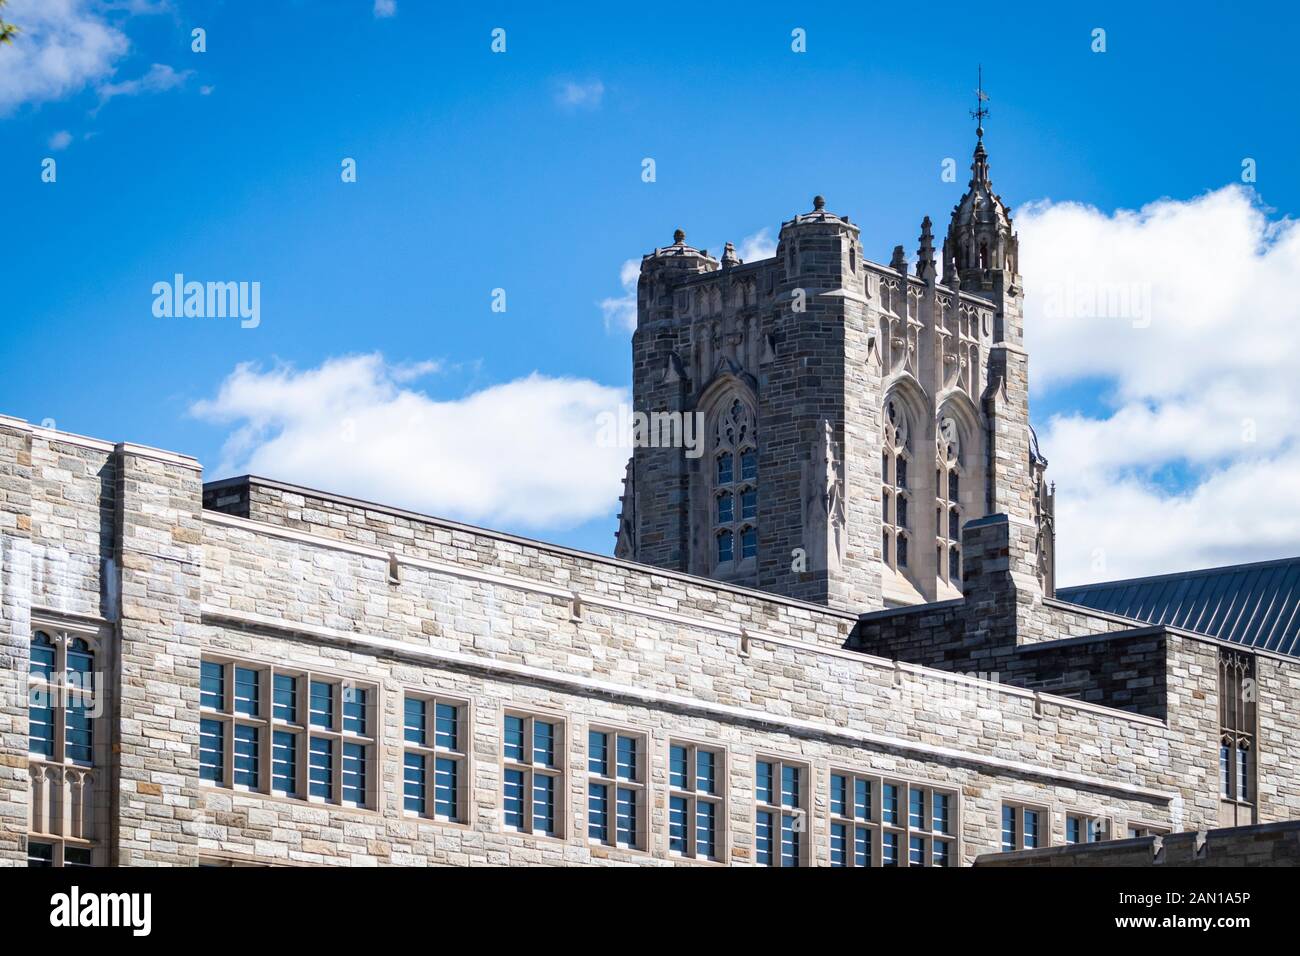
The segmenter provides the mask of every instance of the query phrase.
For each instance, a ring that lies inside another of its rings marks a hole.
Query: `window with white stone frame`
[[[548,837],[565,838],[565,764],[566,742],[564,721],[557,718],[508,709],[503,715],[503,823],[507,829]]]
[[[1079,812],[1068,812],[1065,816],[1064,841],[1066,845],[1101,842],[1110,839],[1111,826],[1110,821],[1103,817]]]
[[[762,866],[785,867],[807,866],[810,840],[808,835],[810,769],[807,765],[784,760],[760,756],[756,761],[755,786],[755,862]]]
[[[1221,799],[1226,802],[1251,807],[1255,802],[1254,772],[1255,730],[1256,716],[1253,656],[1225,648],[1220,652],[1218,675],[1220,721],[1219,774]]]
[[[592,726],[588,733],[588,777],[587,790],[588,812],[588,838],[596,843],[633,850],[648,849],[647,741],[644,735],[621,730]]]
[[[758,454],[753,409],[738,397],[733,396],[724,400],[713,431],[710,494],[713,559],[715,573],[744,573],[756,566],[758,546]]]
[[[1015,802],[1004,802],[1001,809],[1001,851],[1006,852],[1043,847],[1051,845],[1051,811],[1044,806]]]
[[[890,396],[885,403],[882,418],[883,424],[881,514],[882,520],[882,552],[884,563],[896,571],[904,572],[908,568],[910,559],[911,498],[909,488],[911,465],[911,429],[904,403],[896,396]]]
[[[936,567],[938,577],[959,590],[961,586],[961,528],[964,518],[960,502],[960,490],[963,478],[961,464],[962,450],[960,428],[953,418],[945,416],[938,421],[936,429]]]
[[[724,860],[726,824],[725,805],[726,781],[725,754],[721,749],[699,745],[685,741],[672,740],[669,747],[669,794],[668,847],[670,854],[696,859],[719,861]]]
[[[469,724],[469,703],[463,700],[408,691],[403,700],[403,809],[406,814],[453,823],[465,823],[468,819],[469,781],[467,747]]]
[[[829,863],[835,867],[908,866],[957,866],[958,796],[956,791],[849,771],[832,770],[829,779]]]
[[[225,658],[204,657],[200,667],[200,780],[208,785],[286,798],[375,810],[379,792],[377,768],[380,706],[378,687],[329,674]]]

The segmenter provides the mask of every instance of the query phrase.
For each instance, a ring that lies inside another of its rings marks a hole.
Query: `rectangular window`
[[[369,808],[375,799],[376,749],[372,736],[378,689],[296,670],[280,671],[276,666],[234,661],[202,660],[200,672],[200,694],[203,712],[200,724],[200,778],[212,784],[287,797],[340,803]]]
[[[647,849],[644,840],[646,828],[643,818],[648,811],[645,794],[644,737],[626,732],[593,728],[588,736],[588,838],[607,845],[638,850]]]
[[[724,804],[723,781],[724,754],[722,750],[683,741],[669,741],[669,849],[671,853],[695,859],[722,861],[722,841],[718,827],[725,818],[722,808]]]
[[[831,862],[833,866],[874,866],[874,819],[872,815],[873,797],[876,784],[875,779],[834,771],[830,777],[830,806],[832,819],[831,832],[832,837]]]
[[[404,807],[408,812],[450,822],[466,823],[462,810],[465,800],[461,790],[467,783],[467,748],[464,732],[468,703],[424,696],[408,692],[403,704],[405,753],[404,772]]]
[[[29,724],[28,739],[29,753],[36,758],[50,762],[89,765],[94,764],[94,730],[96,705],[95,650],[89,639],[65,632],[52,634],[37,629],[31,635],[29,649],[27,708]]]
[[[1004,803],[1001,809],[1001,848],[1003,852],[1011,852],[1023,849],[1032,849],[1050,845],[1051,841],[1050,825],[1044,825],[1050,818],[1050,813],[1046,808],[1015,803]],[[1067,817],[1067,831],[1070,825]]]
[[[767,837],[763,845],[757,847],[757,862],[762,865],[791,867],[807,865],[805,857],[807,817],[805,778],[808,772],[805,766],[772,759],[759,758],[756,763],[756,817],[762,829],[765,823]]]
[[[950,866],[956,858],[957,825],[956,820],[957,797],[956,792],[833,769],[829,777],[830,840],[829,845],[830,864],[834,866]],[[907,809],[905,818],[901,811],[904,804]]]
[[[27,862],[28,867],[50,868],[54,867],[54,844],[36,841],[28,839]]]
[[[564,759],[564,727],[561,721],[525,713],[506,713],[503,722],[503,802],[505,827],[518,831],[562,838]]]

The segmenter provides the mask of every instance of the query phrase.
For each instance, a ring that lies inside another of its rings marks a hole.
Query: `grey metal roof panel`
[[[1257,648],[1300,656],[1300,557],[1279,560],[1057,589],[1058,599],[1135,620],[1181,628]]]

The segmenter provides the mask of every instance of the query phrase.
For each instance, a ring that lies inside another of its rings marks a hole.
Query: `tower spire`
[[[983,120],[989,115],[989,111],[983,104],[989,101],[989,97],[982,87],[982,63],[977,68],[977,109],[971,112],[971,116],[977,120],[977,140],[981,141],[984,133]]]

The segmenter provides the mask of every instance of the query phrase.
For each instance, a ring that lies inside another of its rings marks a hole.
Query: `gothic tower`
[[[615,553],[620,557],[855,611],[961,596],[961,526],[994,511],[1050,530],[1050,499],[1042,492],[1044,466],[1030,431],[1017,241],[1006,206],[993,191],[980,127],[969,187],[952,212],[938,275],[931,219],[922,220],[915,272],[898,245],[887,267],[863,258],[858,227],[816,197],[812,209],[782,224],[775,257],[742,263],[729,242],[720,261],[686,244],[683,232],[643,258],[638,289],[638,325],[633,337],[634,410],[662,423],[690,420],[701,442],[690,448],[653,428],[639,436],[628,466]],[[1037,554],[1026,556],[1030,577],[1050,587]]]

